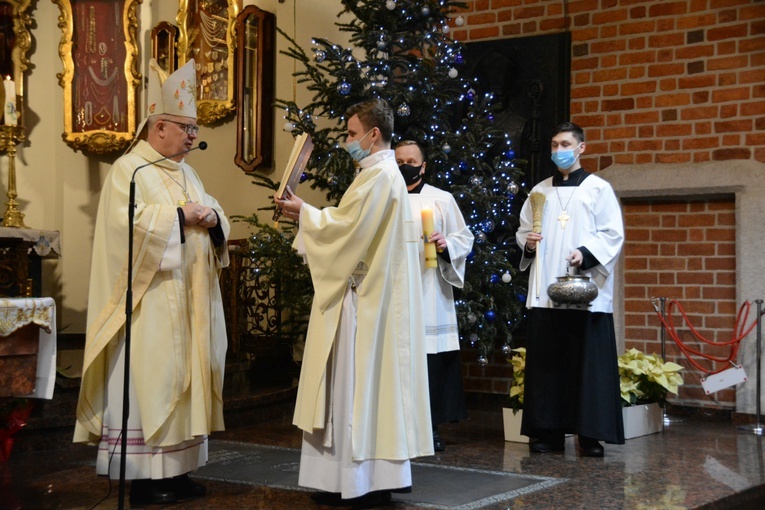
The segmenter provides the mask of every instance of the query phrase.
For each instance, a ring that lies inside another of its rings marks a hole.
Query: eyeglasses
[[[166,122],[170,122],[175,124],[179,126],[183,130],[184,130],[187,135],[197,135],[199,131],[199,126],[191,124],[182,123],[168,119],[162,119]]]

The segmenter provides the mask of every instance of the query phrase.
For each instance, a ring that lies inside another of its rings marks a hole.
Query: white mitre
[[[146,115],[136,131],[136,137],[128,148],[128,152],[139,138],[148,120],[151,116],[164,114],[197,119],[196,95],[196,77],[195,62],[192,58],[184,65],[169,75],[158,64],[153,57],[149,63],[146,110]]]

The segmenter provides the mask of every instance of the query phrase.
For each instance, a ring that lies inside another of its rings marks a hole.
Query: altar
[[[56,320],[55,301],[49,297],[41,298],[0,298],[0,397],[20,397],[52,399],[54,390],[56,370]]]
[[[0,227],[0,296],[10,297],[23,296],[40,296],[42,279],[41,272],[42,259],[55,259],[60,257],[61,253],[60,231],[39,230],[28,228]]]

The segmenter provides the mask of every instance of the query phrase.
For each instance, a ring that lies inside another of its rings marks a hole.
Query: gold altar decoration
[[[25,141],[23,116],[25,99],[24,84],[24,74],[30,64],[27,54],[31,46],[31,36],[29,29],[31,18],[28,12],[31,0],[0,0],[0,51],[0,80],[7,80],[15,86],[15,99],[8,99],[16,113],[15,122],[5,120],[2,112],[0,112],[0,152],[5,152],[8,156],[8,181],[6,211],[3,217],[2,225],[8,227],[26,227],[23,220],[24,214],[18,211],[15,165],[15,157],[18,144]],[[5,88],[0,85],[0,107],[4,112],[6,105]]]
[[[177,48],[177,64],[179,68],[193,58],[196,64],[197,80],[197,123],[204,125],[208,125],[231,114],[235,106],[235,51],[236,47],[235,22],[241,7],[241,0],[179,0],[179,9],[176,19],[179,29]]]
[[[6,152],[8,156],[8,187],[7,196],[9,200],[6,203],[7,208],[3,216],[2,226],[11,227],[27,228],[23,220],[24,214],[17,210],[18,203],[16,201],[17,194],[16,187],[15,158],[16,152],[16,145],[24,141],[25,137],[22,126],[16,126],[0,125],[0,151]]]
[[[138,26],[137,7],[143,0],[116,0],[110,3],[97,0],[52,0],[60,9],[58,25],[62,32],[59,52],[64,68],[63,72],[57,74],[60,86],[64,89],[64,132],[61,137],[70,148],[98,154],[110,153],[126,148],[134,137],[136,126],[136,92],[141,84],[141,75],[138,70],[138,47],[136,35]]]

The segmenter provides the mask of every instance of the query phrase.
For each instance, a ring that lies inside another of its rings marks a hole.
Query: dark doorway
[[[502,103],[502,112],[496,117],[510,134],[517,158],[526,159],[526,184],[529,188],[554,173],[555,168],[550,159],[549,135],[558,123],[569,120],[571,36],[569,32],[564,33],[471,43],[465,44],[465,75],[471,82],[477,94],[494,93],[495,99]]]

